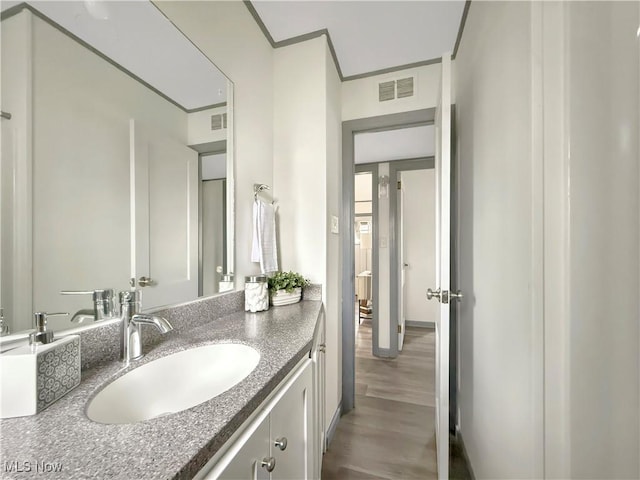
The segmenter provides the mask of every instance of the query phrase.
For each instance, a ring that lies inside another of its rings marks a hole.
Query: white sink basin
[[[132,423],[166,415],[190,408],[206,401],[228,390],[249,375],[259,362],[260,354],[253,348],[240,344],[213,344],[175,353],[148,363],[131,371],[109,384],[92,399],[86,410],[87,415],[92,421],[108,424]]]

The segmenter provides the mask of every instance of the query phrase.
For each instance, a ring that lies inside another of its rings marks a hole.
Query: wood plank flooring
[[[371,354],[371,321],[364,321],[359,327],[356,337],[356,408],[341,418],[334,438],[323,460],[322,480],[374,479],[391,480],[429,479],[437,477],[435,434],[435,394],[435,334],[433,329],[407,327],[403,352],[395,359],[380,359]]]

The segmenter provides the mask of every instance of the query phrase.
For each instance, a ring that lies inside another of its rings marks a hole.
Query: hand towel
[[[260,262],[261,272],[264,274],[278,271],[277,248],[275,217],[275,207],[256,198],[253,209],[254,225],[252,252],[252,261],[256,262]]]

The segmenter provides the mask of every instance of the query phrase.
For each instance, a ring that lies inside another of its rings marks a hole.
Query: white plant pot
[[[294,289],[291,293],[286,292],[286,290],[278,290],[274,292],[271,298],[271,302],[273,306],[280,306],[293,304],[299,302],[301,299],[302,289],[299,287]]]

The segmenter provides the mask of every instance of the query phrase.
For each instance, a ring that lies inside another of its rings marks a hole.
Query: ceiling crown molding
[[[329,32],[326,28],[305,34],[293,37],[277,42],[275,42],[272,36],[253,5],[250,0],[243,0],[243,2],[251,14],[273,49],[279,48],[310,40],[323,35],[326,35],[328,45],[340,80],[344,82],[344,77],[338,60],[335,51]]]
[[[325,34],[326,36],[329,48],[340,79],[342,82],[375,76],[388,73],[429,65],[436,64],[441,62],[441,57],[426,60],[387,68],[344,77],[328,29],[324,29],[293,37],[276,42],[273,38],[257,11],[250,0],[243,0],[243,2],[265,36],[267,40],[274,49],[283,47],[310,40]],[[452,57],[454,60],[461,41],[465,23],[471,2],[471,0],[466,0],[460,23]]]

